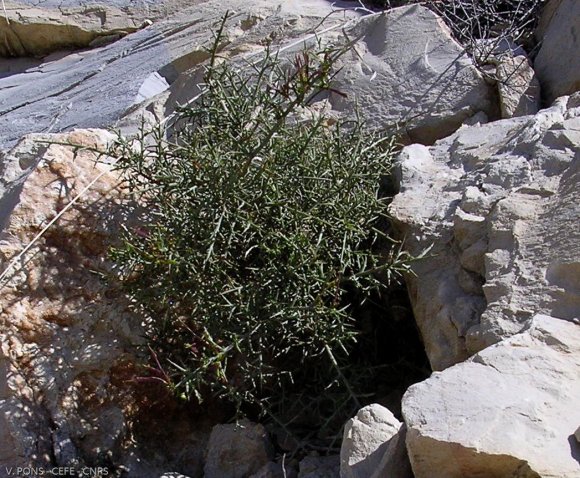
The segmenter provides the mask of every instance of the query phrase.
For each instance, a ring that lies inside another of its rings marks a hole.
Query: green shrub
[[[198,402],[215,395],[243,407],[255,408],[295,430],[306,424],[320,433],[334,433],[358,405],[371,370],[349,366],[349,357],[358,336],[352,308],[408,269],[408,258],[382,231],[388,198],[381,193],[381,182],[391,173],[392,139],[364,131],[361,120],[335,122],[323,115],[309,119],[302,118],[310,105],[332,86],[333,63],[342,51],[328,49],[304,52],[287,61],[269,52],[261,63],[240,68],[216,61],[215,50],[206,72],[203,95],[191,105],[182,109],[168,140],[164,129],[143,131],[136,142],[119,142],[119,166],[127,185],[145,212],[142,226],[126,230],[122,245],[112,252],[130,297],[146,319],[149,344],[156,357],[152,375],[167,384],[178,396]]]

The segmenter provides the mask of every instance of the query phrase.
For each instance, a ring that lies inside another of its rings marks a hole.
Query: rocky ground
[[[422,5],[402,6],[383,14],[319,0],[228,2],[122,0],[73,2],[20,0],[6,3],[0,15],[0,335],[0,478],[19,466],[67,467],[102,466],[123,477],[299,478],[571,478],[580,477],[580,186],[580,3],[575,0],[551,0],[546,4],[536,32],[539,48],[529,56],[517,45],[481,42],[486,65],[466,52],[442,20]],[[117,239],[120,225],[129,223],[118,178],[105,161],[97,163],[94,148],[105,148],[113,139],[109,126],[128,134],[135,132],[143,117],[150,123],[161,121],[199,92],[200,72],[213,31],[228,8],[231,12],[221,53],[233,61],[260,56],[267,41],[290,53],[318,40],[328,43],[353,39],[353,48],[342,58],[335,88],[348,96],[330,94],[321,106],[333,115],[348,116],[357,105],[371,127],[390,128],[406,143],[396,160],[396,195],[390,207],[394,229],[413,255],[430,250],[406,279],[414,316],[434,374],[409,388],[402,399],[402,422],[378,403],[364,408],[346,423],[340,456],[307,456],[299,462],[283,461],[264,426],[250,422],[216,425],[220,417],[182,409],[160,390],[143,386],[135,377],[142,326],[119,291],[102,279],[112,272],[104,251]],[[64,215],[21,255],[32,239],[64,208]],[[62,143],[87,145],[80,153]]]

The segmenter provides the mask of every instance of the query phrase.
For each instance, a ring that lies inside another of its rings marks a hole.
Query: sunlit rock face
[[[428,256],[415,264],[416,276],[407,277],[416,318],[433,368],[438,371],[459,362],[490,345],[523,330],[537,312],[571,320],[580,315],[580,297],[577,285],[580,281],[580,244],[577,227],[580,192],[578,187],[580,134],[580,98],[576,96],[560,98],[554,106],[535,115],[462,128],[458,132],[428,148],[415,144],[402,150],[397,163],[400,193],[394,198],[390,210],[400,234],[413,254],[417,254],[431,247]]]
[[[580,48],[580,3],[575,0],[550,0],[546,5],[537,34],[537,39],[542,44],[535,61],[534,66],[542,86],[544,100],[548,106],[559,96],[568,95],[580,90],[580,56],[578,52]]]
[[[580,416],[576,398],[580,392],[580,325],[548,316],[535,316],[527,330],[486,349],[465,362],[438,373],[422,383],[411,386],[403,400],[403,413],[408,427],[407,445],[415,478],[463,478],[467,476],[538,478],[580,477],[578,458],[580,447],[574,436]]]

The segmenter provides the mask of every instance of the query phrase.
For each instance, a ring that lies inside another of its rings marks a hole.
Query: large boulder
[[[110,127],[122,116],[130,113],[142,102],[167,90],[180,74],[208,59],[207,49],[213,42],[212,32],[217,30],[226,11],[230,10],[230,17],[224,30],[223,48],[229,48],[230,54],[263,51],[265,43],[276,45],[310,36],[312,32],[342,25],[350,18],[357,18],[358,14],[349,12],[329,16],[333,7],[324,0],[291,1],[271,0],[258,0],[249,4],[242,2],[212,1],[186,7],[187,1],[179,12],[126,36],[111,44],[90,50],[83,50],[67,54],[54,52],[42,61],[4,60],[0,65],[0,84],[0,117],[4,126],[0,132],[0,148],[12,147],[23,135],[33,132],[60,132],[76,127]]]
[[[542,85],[542,90],[545,101],[550,104],[559,96],[568,95],[580,90],[580,44],[580,3],[576,0],[550,0],[545,8],[538,37],[541,43],[541,47],[535,60],[535,69]]]
[[[93,452],[106,447],[113,450],[120,445],[126,426],[120,404],[110,399],[109,383],[115,381],[112,372],[129,354],[126,346],[133,340],[127,334],[132,327],[127,305],[104,295],[106,289],[92,271],[105,270],[101,255],[106,248],[108,228],[116,216],[105,214],[103,197],[111,193],[111,201],[115,201],[115,178],[106,175],[66,218],[36,242],[29,252],[14,263],[14,259],[44,226],[95,176],[106,169],[106,165],[95,165],[93,153],[81,153],[74,162],[72,148],[47,144],[46,141],[69,141],[103,149],[112,137],[105,131],[87,131],[52,137],[47,135],[26,137],[4,158],[0,186],[0,206],[3,230],[0,235],[0,255],[3,273],[0,284],[2,288],[0,345],[8,372],[8,378],[0,408],[8,426],[3,428],[15,445],[2,459],[2,466],[20,462],[41,464],[52,455],[63,466],[77,464],[81,453],[77,449],[81,436],[98,445]],[[102,428],[102,418],[107,422],[106,433]]]
[[[529,329],[479,353],[466,362],[434,374],[431,378],[410,388],[403,398],[403,413],[407,427],[407,446],[415,478],[460,478],[481,476],[488,478],[580,478],[580,446],[573,435],[580,421],[580,408],[577,403],[580,392],[580,325],[546,316],[536,316],[530,325]]]
[[[139,317],[133,312],[122,291],[106,278],[114,272],[106,253],[119,237],[122,224],[131,227],[118,177],[102,157],[98,163],[95,149],[103,151],[114,138],[109,132],[98,130],[78,130],[58,135],[29,135],[2,158],[0,169],[0,296],[0,468],[20,466],[90,466],[95,463],[108,467],[109,475],[124,469],[132,476],[156,478],[167,469],[178,469],[194,476],[202,470],[202,456],[207,434],[203,420],[194,425],[184,420],[176,406],[150,382],[143,387],[137,379],[147,373],[139,366],[147,361],[139,351],[144,331]],[[69,204],[69,209],[22,254],[41,229]],[[150,416],[154,399],[163,403],[163,417]],[[73,198],[96,179],[91,187],[73,204]],[[158,449],[160,441],[163,446],[163,454],[149,451]],[[176,433],[170,441],[163,433]]]
[[[407,278],[412,305],[433,369],[440,370],[463,360],[488,346],[524,329],[533,315],[539,312],[568,319],[580,316],[580,244],[577,225],[580,205],[580,97],[574,96],[561,98],[552,108],[541,111],[536,115],[462,128],[456,133],[430,147],[412,145],[403,149],[397,161],[396,171],[400,192],[396,195],[390,208],[395,227],[411,253],[417,255],[430,248],[428,256],[414,264],[415,274]]]
[[[0,147],[10,146],[24,134],[32,132],[59,132],[75,127],[107,127],[124,117],[121,126],[132,132],[143,114],[155,122],[174,112],[175,106],[193,99],[202,78],[200,65],[209,58],[207,50],[213,40],[210,32],[217,29],[227,9],[232,13],[224,28],[224,40],[220,46],[223,55],[240,59],[263,54],[265,44],[288,48],[288,55],[317,42],[353,46],[339,61],[340,72],[335,79],[336,90],[346,95],[332,93],[328,99],[331,108],[345,115],[352,115],[356,105],[371,127],[399,129],[411,140],[429,143],[454,131],[466,120],[482,113],[491,118],[499,114],[493,87],[487,84],[458,43],[453,40],[447,28],[435,14],[421,6],[401,7],[384,14],[369,15],[361,19],[360,11],[334,11],[331,4],[323,0],[294,1],[258,0],[251,4],[227,3],[212,0],[183,10],[177,14],[147,26],[123,10],[129,19],[110,14],[111,25],[97,23],[94,29],[84,20],[83,41],[100,47],[67,54],[53,53],[42,61],[4,60],[0,68],[7,72],[0,80],[0,115],[7,127],[0,132]],[[74,30],[71,16],[66,16],[66,34],[54,34],[54,41],[68,42],[67,35]],[[83,6],[99,18],[99,8]],[[123,37],[104,47],[101,43]],[[48,43],[39,40],[48,49]]]
[[[138,29],[143,25],[148,13],[144,8],[128,10],[130,1],[108,2],[108,4],[88,2],[69,6],[48,3],[27,1],[15,3],[8,1],[3,3],[3,14],[0,18],[0,56],[7,57],[40,56],[58,50],[69,48],[82,48],[98,42],[110,42]]]
[[[405,446],[405,426],[395,418],[388,409],[377,404],[373,404],[363,408],[351,419],[345,425],[341,453],[340,478],[379,478],[383,477],[396,478],[408,478],[412,476]]]
[[[454,132],[462,123],[478,113],[484,112],[491,118],[498,116],[497,103],[493,89],[484,79],[465,52],[464,48],[452,38],[450,30],[439,17],[430,10],[420,5],[414,5],[393,9],[381,15],[368,16],[347,31],[347,39],[355,45],[345,55],[340,63],[342,67],[336,79],[336,89],[347,94],[346,98],[338,94],[331,95],[330,100],[334,109],[351,111],[356,103],[370,127],[387,128],[397,128],[408,140],[429,144]]]

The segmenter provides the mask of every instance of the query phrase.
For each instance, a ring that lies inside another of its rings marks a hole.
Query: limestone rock
[[[347,98],[334,93],[330,99],[334,109],[350,111],[356,101],[370,127],[391,127],[396,124],[413,141],[429,144],[452,133],[468,118],[482,111],[491,117],[497,117],[495,96],[492,87],[488,85],[459,44],[451,36],[450,32],[439,17],[423,6],[414,5],[394,9],[384,14],[366,17],[348,30],[348,38],[355,42],[354,48],[345,55],[342,61],[342,69],[336,79],[336,89],[346,94]]]
[[[76,127],[109,127],[122,117],[130,114],[139,108],[140,103],[164,92],[181,74],[206,60],[208,56],[206,49],[214,41],[211,32],[216,30],[227,9],[232,13],[225,29],[224,47],[232,55],[263,51],[265,42],[271,42],[274,46],[310,36],[314,28],[318,31],[343,24],[351,18],[357,18],[358,14],[350,12],[327,16],[332,12],[332,6],[324,0],[258,0],[250,4],[241,1],[225,3],[217,0],[196,4],[183,0],[178,12],[103,47],[66,54],[56,52],[41,60],[25,62],[21,59],[0,61],[0,117],[4,127],[0,132],[0,148],[12,147],[23,135],[33,132],[60,132]],[[111,3],[124,9],[135,1],[117,0]],[[147,0],[150,10],[157,2]],[[193,96],[190,91],[186,96],[187,101]],[[140,117],[134,121],[140,124]],[[76,2],[66,2],[68,6]]]
[[[546,8],[542,19],[541,38],[541,47],[535,60],[534,67],[540,80],[545,101],[550,104],[559,96],[568,95],[580,90],[580,52],[580,3],[576,0],[551,0]]]
[[[387,476],[391,478],[408,478],[412,476],[405,446],[405,429],[403,424],[397,420],[389,410],[376,403],[360,409],[356,416],[347,422],[345,426],[341,451],[341,461],[340,474],[341,478],[379,478]]]
[[[3,4],[2,14],[0,18],[0,57],[39,56],[55,51],[71,48],[81,48],[101,46],[109,42],[114,41],[129,33],[150,25],[152,21],[164,18],[182,9],[197,3],[203,3],[204,0],[142,0],[138,2],[130,0],[82,0],[78,1],[58,0],[20,0],[14,1],[6,0]]]
[[[114,6],[95,5],[80,7],[47,8],[38,2],[28,5],[20,3],[5,2],[6,9],[0,17],[0,56],[6,57],[39,56],[58,50],[69,48],[81,48],[86,47],[98,37],[116,33],[123,34],[137,30],[142,20],[134,17]]]
[[[80,436],[86,437],[84,444],[97,446],[89,454],[105,448],[114,450],[123,438],[125,423],[123,413],[112,398],[114,394],[109,384],[113,370],[129,357],[128,344],[135,341],[128,334],[133,326],[125,304],[103,296],[106,289],[91,271],[104,270],[102,257],[110,224],[116,217],[112,212],[106,220],[104,196],[114,189],[117,179],[107,174],[72,212],[70,216],[50,229],[15,267],[7,270],[10,260],[22,251],[35,234],[95,176],[106,169],[107,165],[95,165],[93,153],[81,153],[74,162],[72,148],[48,144],[42,141],[69,141],[103,148],[112,137],[108,132],[88,131],[53,137],[47,135],[27,137],[4,158],[0,183],[0,207],[4,229],[0,234],[0,261],[2,270],[7,271],[0,284],[2,288],[0,345],[8,372],[6,391],[0,407],[8,424],[6,428],[16,446],[11,450],[14,455],[3,457],[2,466],[22,461],[40,464],[52,453],[62,465],[74,465],[82,454]],[[110,197],[113,205],[118,195],[113,191]],[[104,429],[100,420],[108,421]]]
[[[540,85],[527,54],[523,48],[506,38],[500,39],[484,39],[476,40],[473,46],[473,55],[481,71],[483,71],[487,81],[497,86],[502,119],[533,114],[537,113],[540,107],[541,98]]]
[[[404,148],[397,161],[396,172],[400,189],[390,208],[396,229],[412,254],[416,255],[431,247],[428,256],[414,264],[415,275],[407,278],[412,305],[432,367],[441,370],[500,340],[524,329],[534,313],[543,313],[567,319],[580,316],[580,265],[580,244],[577,225],[580,201],[579,175],[580,119],[579,97],[561,98],[552,108],[541,111],[536,115],[463,128],[430,148],[414,145]]]
[[[486,349],[465,362],[433,375],[429,380],[411,386],[403,398],[403,414],[408,427],[407,446],[415,478],[464,478],[468,476],[538,478],[580,478],[580,467],[578,460],[580,446],[574,438],[574,432],[580,420],[580,409],[576,398],[580,395],[580,325],[546,316],[536,316],[527,330]]]
[[[534,114],[538,112],[541,99],[539,82],[531,65],[528,59],[525,55],[514,56],[506,55],[499,62],[497,69],[498,93],[499,91],[500,105],[502,118],[509,118]]]
[[[170,467],[195,476],[200,471],[206,431],[205,423],[188,424],[173,408],[170,400],[164,401],[162,426],[144,412],[154,387],[140,388],[135,378],[143,373],[137,366],[147,361],[136,349],[143,341],[143,327],[119,288],[103,279],[113,272],[106,252],[119,235],[121,223],[131,227],[119,178],[105,161],[96,162],[96,154],[88,149],[74,150],[68,143],[104,150],[114,135],[101,130],[79,130],[57,135],[28,135],[0,161],[0,298],[0,470],[7,466],[87,466],[92,463],[108,463],[112,467],[123,466],[130,476],[156,478]],[[19,260],[12,262],[46,224],[92,181],[98,177],[97,181]],[[176,436],[168,441],[162,431],[172,428]],[[163,457],[149,451],[163,443]]]
[[[227,8],[233,13],[226,25],[223,55],[240,60],[251,55],[260,55],[266,42],[286,47],[288,55],[316,42],[319,37],[324,44],[345,44],[344,30],[354,42],[353,50],[344,55],[337,66],[342,67],[335,84],[347,97],[332,93],[327,100],[335,114],[352,114],[356,103],[371,127],[401,127],[409,138],[428,144],[454,131],[467,119],[483,113],[493,119],[499,115],[493,88],[487,84],[438,17],[422,6],[400,7],[386,14],[369,15],[360,20],[360,13],[347,10],[330,15],[333,6],[323,0],[291,1],[259,0],[251,4],[210,1],[181,10],[176,14],[137,31],[135,27],[121,27],[124,21],[91,33],[83,42],[104,46],[88,51],[50,55],[42,61],[24,63],[5,60],[0,67],[9,73],[0,78],[0,116],[7,127],[0,132],[0,147],[10,146],[24,134],[32,132],[59,132],[75,127],[107,127],[122,118],[122,126],[131,132],[145,114],[151,121],[158,121],[172,112],[176,105],[190,101],[199,89],[201,65],[208,57],[206,49],[213,41],[209,32],[216,29]],[[120,35],[136,31],[108,44]],[[92,12],[99,8],[82,6]],[[322,33],[318,36],[311,34],[315,30]]]
[[[300,462],[298,478],[340,478],[340,458],[337,454],[336,456],[310,456],[306,457]]]
[[[217,425],[213,428],[209,440],[204,471],[205,478],[245,478],[257,472],[273,458],[273,450],[265,428],[261,425],[244,420],[237,424]]]

